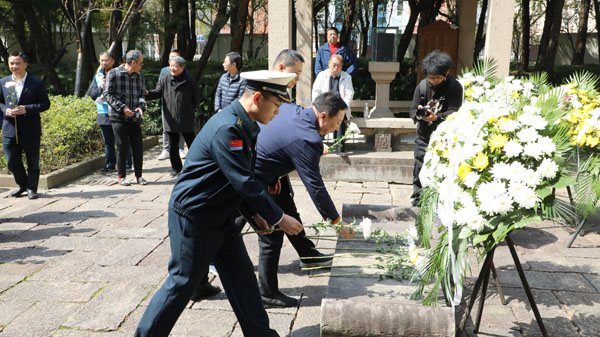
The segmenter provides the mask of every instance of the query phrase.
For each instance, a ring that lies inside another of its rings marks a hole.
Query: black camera
[[[417,110],[416,115],[417,120],[421,120],[429,115],[428,109],[429,110],[435,115],[436,114],[442,109],[443,105],[444,97],[442,97],[438,99],[433,99],[428,102],[427,105]]]

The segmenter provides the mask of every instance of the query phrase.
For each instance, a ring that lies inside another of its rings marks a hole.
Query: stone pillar
[[[457,75],[460,75],[465,66],[471,68],[473,63],[473,53],[475,41],[475,36],[477,21],[477,0],[462,0],[458,2],[459,9],[459,29],[458,52],[458,56],[456,61],[457,67]]]
[[[394,116],[389,107],[390,95],[390,84],[394,79],[399,69],[399,62],[369,62],[369,70],[373,79],[376,83],[376,93],[375,106],[370,113],[370,118],[379,118],[394,117]]]
[[[313,68],[312,57],[312,34],[313,36],[312,25],[313,20],[312,15],[312,0],[296,0],[296,17],[297,21],[296,43],[297,49],[303,56],[305,61],[299,81],[296,85],[296,103],[305,106],[310,106],[312,101],[311,96],[311,89]]]
[[[510,61],[512,42],[513,23],[515,8],[515,0],[490,0],[487,18],[487,23],[485,47],[485,57],[495,59],[498,67],[497,76],[502,77],[508,76],[510,68]]]
[[[268,20],[268,49],[269,69],[277,56],[281,50],[291,48],[292,44],[291,24],[292,20],[292,0],[268,1],[268,13],[270,13]]]

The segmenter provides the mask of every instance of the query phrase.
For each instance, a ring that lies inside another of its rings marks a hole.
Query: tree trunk
[[[36,52],[35,43],[30,35],[28,36],[27,32],[23,23],[26,21],[24,10],[24,6],[20,4],[15,0],[11,1],[14,11],[14,18],[12,26],[15,36],[20,46],[23,53],[27,55],[30,63],[36,63],[37,59]]]
[[[222,28],[227,22],[228,18],[227,9],[227,4],[228,0],[219,0],[219,4],[216,17],[212,26],[208,37],[207,42],[202,55],[198,63],[198,67],[196,71],[195,76],[196,82],[200,79],[202,75],[214,46],[218,37],[219,32]]]
[[[163,11],[164,31],[162,35],[161,52],[161,66],[165,66],[168,65],[168,57],[173,45],[174,40],[175,36],[175,32],[172,15],[170,9],[170,0],[163,0]]]
[[[317,51],[320,46],[319,41],[319,36],[318,23],[317,16],[318,12],[313,9],[313,19],[314,39],[314,47]]]
[[[530,0],[522,0],[522,21],[521,19],[523,33],[522,31],[521,42],[522,47],[521,49],[520,72],[522,74],[527,73],[528,69],[530,54],[530,19],[531,21],[530,12]]]
[[[597,18],[600,18],[600,1],[598,0],[593,0],[594,4],[594,9],[595,15],[596,21],[595,19],[596,25],[597,37],[597,41],[599,60],[600,62],[600,20]]]
[[[398,44],[397,51],[397,58],[400,63],[405,55],[407,51],[411,41],[413,37],[413,33],[417,20],[419,16],[421,5],[424,0],[409,0],[410,11],[410,15],[407,24]],[[374,20],[373,27],[377,26],[376,25],[376,14],[374,14]]]
[[[7,63],[8,61],[8,57],[9,53],[7,48],[1,40],[0,41],[0,58],[1,58],[3,63]]]
[[[473,60],[476,61],[479,59],[479,55],[485,44],[485,40],[484,29],[486,16],[487,14],[488,0],[482,0],[482,5],[478,23],[477,31],[475,39],[474,50]],[[524,2],[530,0],[523,0]]]
[[[243,43],[247,25],[248,10],[249,4],[249,0],[241,0],[237,1],[232,1],[236,3],[234,12],[233,8],[233,4],[231,13],[232,17],[231,24],[231,41],[230,50],[236,52],[242,55],[243,51]]]
[[[572,65],[584,65],[584,59],[586,48],[587,32],[588,26],[588,22],[591,0],[581,0],[581,5],[579,15],[578,32],[576,42],[575,49],[572,61]]]
[[[123,21],[122,6],[122,0],[114,0],[113,5],[114,8],[118,9],[111,12],[109,31],[109,41],[111,45],[108,51],[114,57],[115,63],[115,67],[121,63],[121,59],[123,54],[122,43],[122,37],[118,38],[118,31]]]
[[[546,56],[543,65],[543,70],[546,71],[551,79],[553,78],[553,68],[557,50],[558,49],[559,35],[561,26],[562,16],[562,11],[564,4],[564,0],[555,0],[555,8],[553,9],[552,28],[551,33],[549,37],[548,46],[546,52]]]
[[[552,19],[554,15],[554,10],[556,2],[561,0],[548,0],[546,7],[544,25],[543,30],[538,49],[538,53],[536,61],[535,70],[540,71],[544,69],[544,65],[546,61],[546,53],[547,51],[553,24]]]
[[[196,39],[196,2],[195,0],[191,0],[190,3],[189,21],[190,37],[190,46],[191,46],[190,50],[189,61],[193,60],[194,57],[198,51],[198,45]]]
[[[122,50],[121,44],[122,38],[125,33],[127,29],[132,23],[135,20],[139,17],[141,8],[142,8],[146,0],[134,0],[131,4],[124,17],[120,25],[115,34],[108,51],[116,58],[120,58],[122,54],[117,55],[115,54],[117,50]],[[121,0],[115,0],[120,1]]]
[[[359,22],[361,23],[360,36],[360,47],[361,45],[360,54],[361,57],[366,57],[367,53],[368,43],[368,35],[369,29],[371,24],[369,18],[369,2],[364,0],[361,4],[362,6],[361,15],[359,15]],[[371,5],[375,6],[376,1]]]
[[[339,43],[344,46],[348,46],[349,41],[350,43],[351,34],[353,30],[355,15],[356,11],[355,0],[344,0],[344,18],[341,33],[340,31]]]

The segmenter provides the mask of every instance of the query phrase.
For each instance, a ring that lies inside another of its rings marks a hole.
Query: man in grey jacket
[[[217,89],[215,97],[215,102],[214,106],[215,112],[218,112],[232,103],[236,99],[241,97],[246,87],[246,80],[239,77],[239,74],[242,69],[242,57],[236,52],[231,52],[226,55],[223,66],[226,73],[221,76]]]

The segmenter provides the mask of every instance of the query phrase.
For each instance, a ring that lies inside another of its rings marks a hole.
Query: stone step
[[[321,158],[320,167],[321,173],[324,179],[331,180],[354,181],[384,181],[403,184],[412,184],[412,177],[414,162],[414,155],[413,151],[384,152],[375,152],[359,150],[350,150],[349,155],[344,157],[331,153]]]

